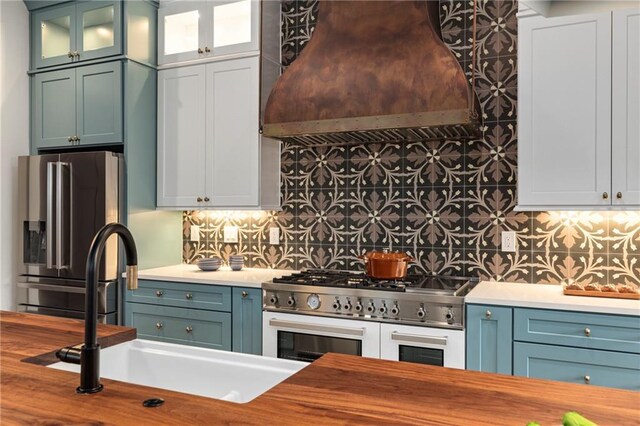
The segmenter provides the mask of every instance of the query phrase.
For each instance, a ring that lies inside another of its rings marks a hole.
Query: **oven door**
[[[373,358],[380,358],[380,324],[372,322],[303,315],[269,312],[263,312],[263,355],[280,358],[311,362],[328,352],[355,355]]]
[[[432,365],[463,369],[465,368],[465,336],[463,330],[453,330],[423,327],[385,324],[381,324],[381,358],[390,360],[411,362]]]

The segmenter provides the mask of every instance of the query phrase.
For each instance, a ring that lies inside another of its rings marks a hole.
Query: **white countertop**
[[[180,264],[171,266],[142,270],[139,271],[139,279],[194,283],[201,284],[205,284],[248,287],[253,288],[261,288],[262,282],[268,281],[274,278],[293,273],[296,271],[289,270],[258,268],[244,268],[239,271],[232,271],[229,267],[223,266],[217,271],[212,271],[208,272],[202,271],[195,265]]]
[[[498,282],[485,282],[478,284],[465,298],[465,303],[477,304],[500,305],[531,308],[552,309],[626,315],[640,315],[640,300],[616,299],[596,297],[576,296],[569,296],[562,293],[563,289],[561,285],[545,284],[529,284]]]

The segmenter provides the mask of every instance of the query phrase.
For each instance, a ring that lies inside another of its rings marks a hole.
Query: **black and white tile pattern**
[[[318,267],[360,269],[358,255],[366,251],[388,247],[408,252],[417,259],[414,269],[425,272],[476,275],[485,279],[526,282],[555,283],[577,280],[583,282],[640,283],[640,212],[516,212],[517,146],[516,108],[517,78],[517,2],[478,0],[477,4],[476,89],[484,118],[483,139],[465,142],[456,141],[312,148],[285,144],[282,156],[282,211],[229,214],[222,212],[184,212],[184,262],[191,263],[203,256],[220,255],[224,257],[237,252],[245,255],[247,264],[259,267],[294,268]],[[441,0],[442,36],[465,70],[472,70],[471,50],[473,35],[473,0]],[[282,55],[284,68],[293,62],[312,36],[317,14],[317,0],[303,1],[282,1]],[[501,231],[517,231],[518,250],[515,254],[500,251]],[[239,226],[239,244],[222,243],[223,226],[230,224]],[[281,235],[281,245],[268,245],[269,227],[279,227]],[[192,223],[201,226],[201,243],[193,243],[188,240]]]

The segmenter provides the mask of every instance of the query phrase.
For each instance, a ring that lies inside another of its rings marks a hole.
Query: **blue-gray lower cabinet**
[[[467,305],[466,359],[466,369],[512,375],[512,308],[484,305]]]
[[[232,313],[232,317],[233,351],[251,354],[262,355],[262,289],[238,288],[234,287],[232,290],[232,298],[233,302]]]
[[[514,375],[536,378],[548,379],[561,381],[619,388],[640,391],[640,355],[635,354],[537,344],[518,342],[514,342]]]
[[[222,312],[190,309],[133,303],[127,303],[127,309],[128,325],[136,328],[138,337],[142,339],[158,340],[172,343],[185,344],[223,350],[231,350],[231,314],[227,312]]]

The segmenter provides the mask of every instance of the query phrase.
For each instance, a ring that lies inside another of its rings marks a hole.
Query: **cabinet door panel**
[[[258,355],[262,354],[262,289],[255,289],[234,287],[232,290],[233,294],[233,307],[232,311],[233,333],[233,351]]]
[[[207,64],[207,104],[206,113],[207,165],[207,181],[206,192],[212,206],[252,207],[258,205],[260,163],[259,128],[259,57],[252,57]]]
[[[488,372],[507,374],[512,374],[512,308],[481,305],[467,305],[467,369]]]
[[[612,387],[638,391],[640,387],[640,355],[594,350],[534,344],[515,342],[514,347],[514,375],[535,378],[555,380],[566,382]]]
[[[212,48],[214,57],[231,54],[255,51],[259,51],[259,21],[260,5],[258,1],[246,0],[214,0],[207,3],[209,9],[207,16],[212,20],[207,24],[211,30],[208,35],[207,45]]]
[[[76,5],[71,5],[49,9],[33,13],[32,24],[32,36],[34,51],[34,56],[33,58],[35,67],[39,68],[68,63],[73,62],[73,57],[68,54],[76,50],[76,30],[75,11]]]
[[[67,147],[71,145],[69,137],[76,135],[76,101],[75,97],[76,75],[74,68],[60,71],[43,73],[35,75],[33,107],[34,132],[33,136],[34,144],[37,149],[42,149],[58,147]]]
[[[92,1],[86,2],[78,3],[76,8],[77,46],[80,60],[85,60],[108,56],[116,55],[122,53],[122,34],[121,1]]]
[[[612,139],[613,148],[612,191],[614,195],[613,201],[614,205],[639,206],[640,202],[640,26],[640,9],[613,11],[613,62]]]
[[[158,64],[163,64],[186,61],[200,58],[203,54],[198,52],[198,48],[204,50],[206,46],[207,32],[206,28],[207,22],[205,2],[182,1],[170,4],[159,9],[158,14]]]
[[[205,65],[200,65],[161,71],[158,75],[158,184],[157,205],[163,207],[197,207],[197,198],[205,196],[205,169],[207,165],[205,153]]]
[[[518,155],[519,163],[519,206],[594,206],[611,205],[611,13],[549,18],[537,16],[519,19],[519,68],[518,89],[519,109]]]
[[[119,143],[123,143],[122,78],[122,64],[118,61],[77,68],[76,80],[77,84],[76,90],[77,102],[77,134],[80,138],[79,144],[85,145]]]

